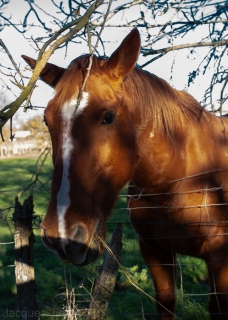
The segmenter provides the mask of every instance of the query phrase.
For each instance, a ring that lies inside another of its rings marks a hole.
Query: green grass
[[[94,282],[99,273],[99,269],[102,264],[103,257],[87,268],[78,268],[60,263],[57,257],[43,246],[39,234],[38,226],[46,210],[49,198],[50,179],[52,171],[52,164],[50,156],[45,162],[38,180],[34,183],[36,175],[40,167],[42,158],[36,164],[36,159],[16,159],[0,161],[0,190],[1,194],[0,201],[1,215],[0,222],[1,226],[0,243],[13,242],[13,226],[11,220],[15,197],[30,184],[30,188],[20,197],[20,202],[32,193],[34,197],[34,210],[37,217],[35,221],[35,229],[36,241],[34,245],[34,261],[37,291],[37,298],[42,315],[41,320],[64,319],[57,314],[63,314],[67,304],[66,287],[70,293],[73,289],[76,300],[75,304],[78,314],[83,314],[88,307]],[[178,261],[179,265],[177,275],[177,286],[176,290],[178,298],[177,307],[177,314],[179,318],[186,320],[204,320],[209,319],[207,308],[208,296],[203,294],[209,291],[205,264],[200,260],[184,256],[179,256]],[[134,284],[153,297],[154,293],[151,277],[139,253],[137,241],[137,236],[129,222],[124,197],[120,197],[114,211],[107,224],[107,241],[108,243],[117,222],[123,221],[123,246],[121,262],[124,269],[130,277]],[[109,305],[107,320],[123,320],[156,319],[156,312],[155,303],[142,292],[138,291],[128,280],[124,272],[120,269],[117,278],[116,287]],[[7,310],[17,310],[16,289],[14,275],[14,248],[12,243],[7,245],[0,245],[0,319]],[[85,317],[78,315],[77,319],[85,319]]]
[[[49,196],[50,184],[52,172],[52,161],[49,155],[43,165],[42,162],[45,158],[44,155],[38,159],[14,159],[4,160],[0,161],[0,168],[1,166],[0,175],[0,205],[1,211],[4,216],[8,214],[9,208],[14,206],[14,200],[16,196],[20,195],[19,200],[22,201],[26,198],[32,193],[34,197],[35,209],[37,214],[42,215],[45,213],[48,202]],[[41,171],[36,182],[36,174],[41,170]],[[27,191],[23,192],[25,188],[29,187]]]

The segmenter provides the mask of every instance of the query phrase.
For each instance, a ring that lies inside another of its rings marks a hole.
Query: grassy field
[[[66,316],[68,306],[78,311],[77,319],[85,319],[86,309],[91,298],[91,291],[102,264],[103,256],[91,266],[84,268],[78,268],[60,263],[58,259],[42,245],[39,234],[38,227],[47,207],[49,196],[50,181],[52,172],[52,164],[50,156],[44,163],[42,157],[38,162],[34,159],[13,159],[0,161],[0,195],[0,224],[1,229],[0,238],[0,319],[7,319],[7,312],[17,309],[16,291],[14,275],[14,254],[12,217],[15,196],[19,195],[20,201],[26,198],[29,194],[33,194],[35,217],[34,230],[36,238],[34,246],[34,260],[37,291],[37,296],[42,320],[51,319],[64,319],[64,313]],[[130,277],[134,284],[153,297],[154,293],[152,282],[146,266],[140,256],[137,241],[137,237],[128,219],[125,198],[120,196],[114,211],[107,224],[108,233],[107,238],[108,243],[116,224],[119,220],[123,222],[123,247],[121,263],[125,271],[119,270],[116,285],[109,307],[107,319],[114,320],[125,320],[155,319],[156,311],[154,302],[142,292],[138,291],[128,280],[125,273]],[[205,264],[200,260],[188,257],[178,256],[177,294],[178,298],[177,307],[177,315],[180,319],[191,320],[204,320],[209,319],[207,308],[208,297],[204,294],[209,291]],[[18,319],[10,315],[9,319]]]

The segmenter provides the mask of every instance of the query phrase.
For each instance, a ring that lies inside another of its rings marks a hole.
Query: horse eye
[[[102,124],[111,124],[114,120],[115,116],[112,112],[108,112],[105,116],[105,117],[102,122]]]

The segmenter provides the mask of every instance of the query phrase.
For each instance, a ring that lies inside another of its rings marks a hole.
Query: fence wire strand
[[[143,188],[139,193],[132,195],[126,194],[126,190],[118,197],[121,202],[128,202],[140,200],[142,196],[149,199],[170,195],[176,197],[180,202],[182,196],[190,196],[193,194],[203,194],[203,202],[198,204],[189,205],[173,204],[171,210],[169,205],[159,206],[140,206],[132,208],[127,208],[126,205],[120,206],[113,209],[113,217],[118,214],[131,216],[131,212],[137,210],[160,211],[167,210],[169,213],[169,218],[174,214],[175,210],[184,210],[188,211],[195,208],[204,210],[207,217],[206,221],[199,220],[192,222],[173,223],[172,221],[156,221],[156,226],[167,226],[171,225],[170,234],[165,234],[161,236],[153,236],[153,240],[170,240],[173,257],[173,263],[167,263],[162,266],[171,266],[178,270],[178,276],[175,280],[176,293],[179,291],[182,313],[185,307],[185,300],[189,297],[190,299],[195,298],[199,299],[204,298],[209,299],[211,295],[216,297],[220,315],[222,314],[219,303],[218,297],[225,293],[217,291],[213,271],[212,274],[214,283],[212,291],[210,293],[208,279],[197,280],[202,288],[203,292],[189,292],[185,282],[186,274],[185,268],[191,269],[191,275],[194,279],[194,270],[196,271],[202,267],[202,261],[183,259],[179,254],[175,260],[176,254],[174,248],[172,247],[174,239],[180,241],[187,239],[195,238],[194,235],[181,234],[173,236],[172,232],[172,228],[177,227],[203,227],[208,228],[207,233],[197,235],[198,239],[208,237],[209,243],[216,236],[227,237],[228,233],[219,231],[212,234],[210,230],[211,227],[226,227],[228,223],[226,219],[210,220],[210,208],[228,208],[228,203],[208,203],[208,195],[228,189],[228,186],[225,181],[221,186],[211,187],[207,185],[203,188],[194,190],[184,190],[180,188],[175,192],[168,193],[145,193]],[[133,264],[133,257],[135,257],[136,263],[135,270],[133,265],[127,266],[120,262],[120,274],[117,280],[117,288],[113,296],[117,294],[121,296],[129,295],[137,299],[140,309],[140,313],[130,312],[129,309],[125,311],[124,317],[121,318],[122,311],[119,315],[115,306],[113,310],[111,302],[108,318],[112,319],[150,319],[156,315],[156,310],[148,312],[147,303],[142,296],[147,296],[149,300],[155,301],[155,298],[139,287],[144,283],[139,279],[146,265],[141,261],[139,267],[138,257],[139,253],[137,241],[137,236],[130,222],[126,220],[122,222],[125,229],[124,244],[123,255],[128,256],[127,247],[132,244],[130,255],[132,259],[131,264]],[[53,301],[60,299],[66,305],[63,307],[54,307],[53,312],[45,312],[41,310],[41,319],[50,318],[66,317],[66,319],[85,319],[87,310],[88,304],[92,296],[92,287],[95,280],[94,265],[87,268],[81,268],[81,280],[76,284],[70,269],[66,272],[60,275],[65,279],[65,287],[57,290]],[[0,266],[0,271],[10,268],[13,272],[14,267],[12,249],[15,241],[0,239],[0,248],[1,252],[0,261],[2,260],[1,256],[6,254],[4,261]],[[11,224],[11,217],[10,213],[13,207],[9,206],[6,208],[1,209],[0,221],[5,223],[9,230],[8,238],[12,239],[13,234]],[[187,180],[212,173],[222,173],[227,172],[228,167],[225,167],[173,181],[170,183],[178,182],[182,183]],[[40,189],[36,187],[34,183],[39,183],[39,176],[41,168],[32,176],[30,188],[32,193],[36,193]],[[51,259],[53,254],[46,251],[39,240],[35,248],[38,254],[50,255]],[[0,194],[18,192],[18,188],[1,190]],[[126,291],[127,284],[123,277],[127,279],[131,286],[137,289],[130,292]],[[117,221],[107,222],[107,228],[112,231]],[[175,314],[177,319],[185,319],[179,308]],[[34,225],[37,228],[42,217],[37,215]],[[45,184],[41,183],[40,187],[44,193],[48,191]],[[212,256],[208,264],[212,266],[217,263]],[[12,248],[8,254],[6,247]],[[103,243],[108,251],[109,249],[106,243]],[[135,187],[130,184],[129,189]],[[138,278],[138,283],[133,282]],[[84,283],[89,280],[89,285]],[[146,226],[148,222],[142,223]],[[150,278],[149,273],[145,274]],[[151,278],[151,288],[153,287]],[[146,236],[145,239],[151,239]],[[27,190],[26,187],[22,190]]]

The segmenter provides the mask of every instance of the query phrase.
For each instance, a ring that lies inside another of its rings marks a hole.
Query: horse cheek
[[[103,141],[99,146],[97,150],[97,157],[96,161],[99,165],[97,169],[98,175],[102,175],[104,179],[110,181],[114,189],[113,191],[118,193],[120,189],[122,189],[125,184],[130,178],[132,174],[132,165],[134,161],[134,155],[132,155],[132,150],[128,150],[123,143],[123,138],[119,139],[116,137],[114,137],[108,141]]]
[[[116,172],[115,177],[118,181],[118,186],[119,190],[123,188],[126,183],[132,178],[134,171],[136,159],[136,143],[135,134],[134,130],[129,130],[132,128],[128,128],[128,130],[124,130],[124,134],[121,133],[121,135],[118,142],[118,146],[117,148],[118,152],[115,158],[116,160],[115,166]]]

